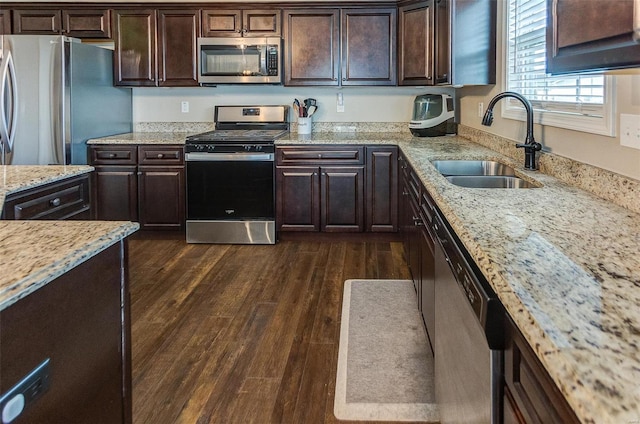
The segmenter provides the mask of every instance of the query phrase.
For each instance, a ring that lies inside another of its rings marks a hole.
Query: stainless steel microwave
[[[282,84],[282,39],[278,37],[238,37],[228,38],[202,37],[197,40],[198,56],[198,82],[204,85],[227,84],[243,84],[247,83],[262,84]]]

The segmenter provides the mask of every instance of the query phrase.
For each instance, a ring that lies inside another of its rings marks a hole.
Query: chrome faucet
[[[524,148],[525,152],[525,168],[533,170],[536,170],[535,156],[535,152],[541,150],[542,145],[534,140],[533,129],[533,108],[529,100],[520,94],[515,92],[502,92],[497,95],[490,101],[486,111],[482,120],[482,125],[491,126],[493,121],[493,109],[496,103],[501,99],[507,97],[512,97],[521,101],[525,108],[527,115],[527,129],[525,144],[516,143],[516,148]]]

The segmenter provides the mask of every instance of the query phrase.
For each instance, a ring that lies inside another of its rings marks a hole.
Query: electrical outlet
[[[181,104],[181,112],[184,113],[188,113],[189,111],[189,102],[187,101],[182,101]]]
[[[337,94],[337,112],[345,112],[344,99],[343,94],[344,93],[340,92],[338,93]]]
[[[478,112],[477,110],[478,117],[482,118],[484,114],[484,107],[483,102],[479,102],[478,105]]]
[[[620,114],[620,145],[637,149],[640,149],[640,115],[624,114]]]

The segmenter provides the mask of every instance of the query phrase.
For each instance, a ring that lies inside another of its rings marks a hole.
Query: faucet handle
[[[523,148],[527,150],[535,151],[539,151],[542,149],[542,145],[540,143],[533,141],[535,142],[522,144],[520,143],[516,144],[517,149],[518,148]]]

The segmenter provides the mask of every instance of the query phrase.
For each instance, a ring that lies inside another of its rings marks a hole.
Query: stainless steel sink
[[[536,188],[540,186],[517,177],[513,176],[478,175],[472,176],[467,175],[465,176],[458,175],[456,176],[447,176],[446,179],[453,184],[464,187],[471,188]]]
[[[511,176],[515,176],[515,170],[509,166],[496,161],[482,160],[437,160],[432,162],[436,169],[442,174],[446,176],[487,176],[485,175]]]

